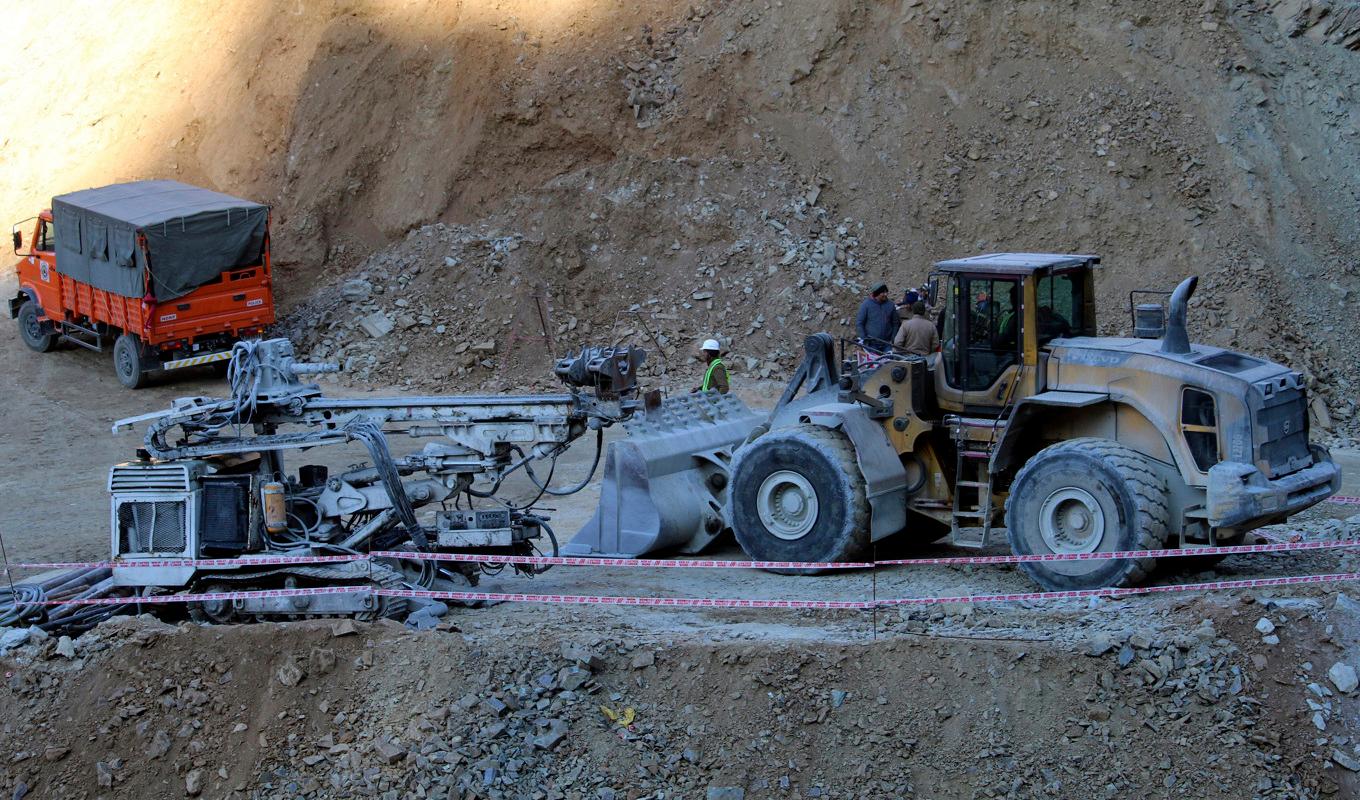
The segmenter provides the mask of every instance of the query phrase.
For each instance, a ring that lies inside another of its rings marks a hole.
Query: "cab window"
[[[1070,272],[1046,275],[1038,279],[1036,290],[1036,320],[1038,346],[1042,347],[1055,338],[1084,335],[1092,335],[1085,321],[1085,289],[1084,272]]]
[[[38,237],[33,248],[38,251],[45,252],[53,252],[55,244],[55,227],[53,222],[44,220],[40,222]]]

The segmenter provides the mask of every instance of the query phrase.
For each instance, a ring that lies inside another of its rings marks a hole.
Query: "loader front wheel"
[[[756,561],[833,562],[852,560],[867,547],[869,510],[863,478],[856,463],[853,446],[842,432],[802,423],[772,431],[741,447],[733,464],[729,494],[729,515],[737,542]],[[816,574],[817,569],[788,568],[772,570],[786,574]]]
[[[1165,545],[1169,523],[1168,488],[1148,457],[1114,441],[1083,437],[1045,448],[1027,462],[1013,481],[1006,506],[1008,537],[1013,551],[1019,555],[1048,554],[1077,554],[1159,549]],[[1134,585],[1145,579],[1155,566],[1155,559],[1149,558],[1025,562],[1019,566],[1047,591],[1063,591]]]

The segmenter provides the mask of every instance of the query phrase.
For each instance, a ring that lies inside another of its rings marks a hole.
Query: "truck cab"
[[[942,410],[967,415],[1000,416],[1018,399],[1037,393],[1043,387],[1050,342],[1064,337],[1096,335],[1093,270],[1100,261],[1098,256],[1007,253],[937,262],[932,278],[944,305],[938,321],[942,349],[935,370],[935,392]]]

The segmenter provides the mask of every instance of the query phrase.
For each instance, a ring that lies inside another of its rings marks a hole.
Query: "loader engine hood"
[[[1271,478],[1311,466],[1313,459],[1308,444],[1308,408],[1303,376],[1283,365],[1227,349],[1199,344],[1190,345],[1184,353],[1168,352],[1158,340],[1105,337],[1076,337],[1054,340],[1049,347],[1048,386],[1054,388],[1109,393],[1111,400],[1132,404],[1166,431],[1184,430],[1189,425],[1212,428],[1217,436],[1217,452],[1208,454],[1211,460],[1253,464]],[[1187,403],[1209,404],[1197,391],[1212,397],[1212,415],[1194,420]],[[1184,466],[1195,472],[1208,472],[1203,455],[1196,460],[1186,447]]]

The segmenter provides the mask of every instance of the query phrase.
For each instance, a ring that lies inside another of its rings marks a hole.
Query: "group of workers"
[[[865,346],[874,350],[927,357],[939,351],[940,341],[936,326],[931,317],[931,307],[925,289],[907,289],[901,301],[896,303],[890,300],[888,285],[880,284],[873,288],[858,310],[855,322],[858,337]],[[704,367],[703,380],[694,392],[715,391],[726,395],[730,390],[728,371],[721,358],[721,343],[715,338],[708,338],[700,344],[700,354]]]
[[[868,348],[879,351],[893,350],[897,353],[927,357],[939,350],[939,334],[930,316],[930,307],[924,291],[908,288],[899,304],[890,300],[887,284],[877,284],[860,306],[855,321],[858,338]]]

